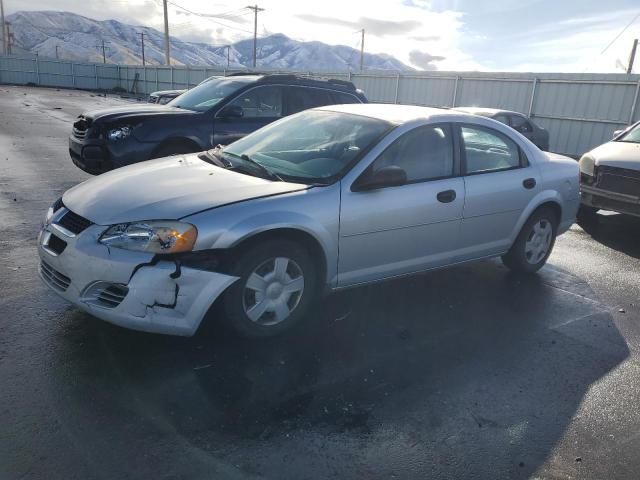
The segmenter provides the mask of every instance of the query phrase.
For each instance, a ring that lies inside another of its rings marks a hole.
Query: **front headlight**
[[[99,242],[110,247],[115,247],[130,250],[162,254],[185,252],[191,251],[197,238],[197,228],[191,224],[174,221],[141,221],[114,225],[110,227],[101,235]]]
[[[595,162],[594,158],[588,155],[583,155],[579,162],[580,172],[589,176],[594,176]]]
[[[107,132],[107,136],[108,140],[115,141],[124,139],[128,137],[132,132],[132,127],[128,125],[124,125],[117,128],[112,129]]]

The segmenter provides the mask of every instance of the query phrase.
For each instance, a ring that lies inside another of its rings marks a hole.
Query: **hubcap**
[[[248,277],[243,294],[243,304],[244,310],[250,320],[261,325],[274,325],[286,320],[297,307],[304,291],[304,278],[303,271],[295,261],[285,257],[276,257],[261,263]]]
[[[525,256],[529,264],[537,264],[547,255],[552,241],[553,231],[551,224],[547,219],[540,219],[533,227],[525,244]]]

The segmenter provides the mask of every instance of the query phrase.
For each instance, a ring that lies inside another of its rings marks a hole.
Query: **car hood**
[[[602,145],[589,152],[587,155],[593,158],[596,166],[609,166],[636,170],[640,170],[640,144],[636,143],[616,141],[612,141]]]
[[[100,121],[101,122],[113,120],[140,117],[146,117],[160,115],[191,115],[199,113],[194,111],[172,107],[166,105],[150,104],[143,104],[141,105],[134,105],[110,108],[91,111],[85,113],[81,116],[90,122]]]
[[[196,154],[148,161],[117,169],[90,179],[68,190],[63,196],[63,203],[67,208],[97,224],[106,225],[144,220],[163,219],[179,219],[200,211],[242,201],[307,189],[308,185],[268,180],[239,173],[215,166],[200,159]]]

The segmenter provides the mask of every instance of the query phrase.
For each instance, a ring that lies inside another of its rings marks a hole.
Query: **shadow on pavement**
[[[640,258],[640,218],[621,214],[605,215],[596,213],[595,218],[588,222],[582,222],[581,227],[598,242],[608,247],[636,258]]]
[[[320,302],[317,313],[301,328],[279,339],[242,340],[213,328],[191,339],[142,334],[114,327],[71,309],[60,332],[50,386],[59,400],[56,414],[71,438],[96,450],[106,441],[110,478],[122,477],[133,467],[139,473],[165,479],[148,464],[130,459],[132,452],[151,451],[159,445],[175,444],[175,456],[199,463],[213,458],[245,475],[276,479],[325,478],[528,478],[543,464],[571,421],[588,388],[622,362],[630,352],[607,311],[580,280],[550,266],[531,278],[510,274],[496,262],[488,261],[345,292]],[[562,473],[579,476],[579,465]]]

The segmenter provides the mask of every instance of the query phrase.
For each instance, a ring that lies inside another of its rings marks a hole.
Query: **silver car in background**
[[[304,319],[318,294],[499,255],[511,270],[533,273],[544,265],[557,237],[573,224],[579,203],[578,166],[573,159],[543,153],[519,133],[494,120],[450,110],[394,105],[363,104],[324,107],[308,110],[269,125],[224,148],[140,163],[98,176],[70,189],[50,208],[39,237],[40,273],[46,284],[70,302],[101,319],[133,329],[192,336],[217,300],[226,322],[244,334],[258,336],[276,335]]]
[[[581,224],[587,224],[595,219],[595,215],[599,209],[614,211],[629,215],[640,216],[640,121],[621,132],[617,132],[613,140],[602,145],[583,155],[580,160],[582,203],[578,217]]]

